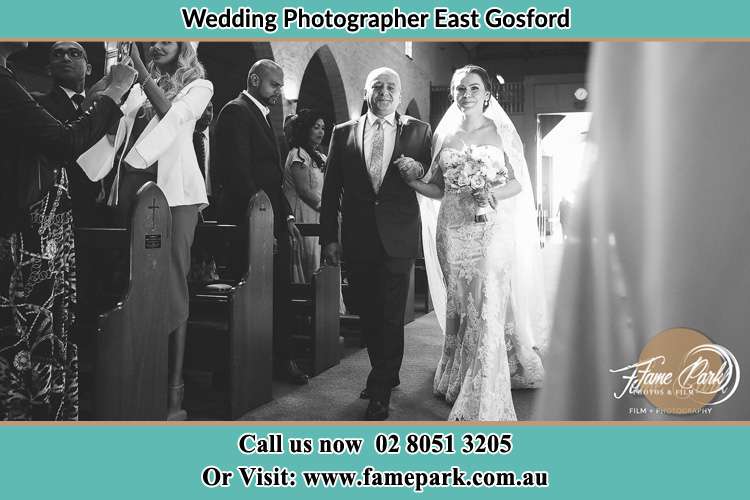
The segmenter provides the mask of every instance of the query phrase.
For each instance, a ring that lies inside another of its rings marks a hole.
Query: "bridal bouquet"
[[[508,181],[508,171],[504,164],[498,164],[485,149],[471,144],[461,152],[450,153],[445,160],[448,166],[445,176],[445,183],[455,189],[470,187],[473,192],[483,191],[488,192],[492,187],[505,185]],[[475,222],[487,222],[487,214],[491,212],[491,206],[478,206],[475,215]]]

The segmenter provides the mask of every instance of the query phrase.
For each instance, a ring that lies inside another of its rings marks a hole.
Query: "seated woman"
[[[284,192],[292,208],[297,224],[318,224],[326,158],[318,149],[325,135],[325,122],[321,113],[308,109],[302,109],[287,129],[291,131],[289,140],[291,148],[288,154],[284,170]],[[313,274],[320,266],[320,247],[317,237],[304,238],[298,247],[292,249],[292,283],[309,283]]]
[[[155,181],[164,193],[169,203],[172,217],[172,254],[167,295],[169,303],[170,345],[168,407],[168,419],[177,420],[186,419],[186,413],[181,409],[184,389],[182,370],[188,314],[189,294],[187,280],[190,264],[190,251],[200,210],[208,204],[205,183],[199,167],[193,143],[193,134],[196,122],[203,114],[213,94],[213,84],[204,78],[205,72],[190,42],[155,42],[150,49],[151,60],[147,67],[143,62],[136,44],[132,43],[131,56],[139,77],[123,107],[124,114],[113,140],[103,139],[78,159],[79,163],[93,181],[101,179],[117,164],[117,172],[108,203],[115,206],[120,222],[125,223],[138,190],[147,181]]]

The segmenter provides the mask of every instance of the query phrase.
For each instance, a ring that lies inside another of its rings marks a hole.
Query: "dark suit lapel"
[[[393,163],[402,153],[401,141],[400,140],[402,133],[402,127],[400,114],[396,113],[394,118],[396,123],[396,134],[394,142],[394,146],[391,158],[388,167],[390,169]]]
[[[360,117],[355,127],[355,141],[357,153],[363,167],[367,172],[367,165],[364,153],[364,136],[366,120],[366,114]]]
[[[272,145],[279,169],[283,169],[280,163],[280,156],[276,139],[275,134],[268,121],[258,107],[248,96],[241,92],[241,97],[251,112],[258,122],[261,129],[262,129]]]
[[[360,116],[360,117],[357,123],[353,126],[355,149],[357,156],[360,160],[359,165],[360,170],[364,176],[364,178],[372,191],[375,194],[367,164],[365,157],[364,144],[364,137],[367,115]]]
[[[71,120],[77,116],[78,112],[74,104],[60,86],[55,85],[50,92],[51,99],[57,103],[59,111],[59,115],[58,119],[65,121]]]

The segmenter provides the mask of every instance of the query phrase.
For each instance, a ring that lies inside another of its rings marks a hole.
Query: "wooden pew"
[[[269,198],[260,190],[249,201],[246,224],[241,226],[204,223],[197,225],[194,253],[200,247],[204,253],[215,256],[220,276],[218,283],[192,287],[185,362],[185,369],[210,370],[220,378],[224,375],[228,382],[228,396],[225,406],[228,417],[236,420],[248,411],[271,400],[273,299],[273,214]]]
[[[81,352],[81,366],[93,366],[93,418],[103,420],[166,420],[167,407],[168,327],[163,298],[170,259],[171,231],[171,216],[167,200],[154,182],[148,182],[138,191],[131,215],[130,229],[108,228],[80,228],[76,230],[78,287],[80,308],[75,335]],[[111,257],[116,254],[127,257],[123,272],[127,282],[122,290],[115,290]]]
[[[301,284],[292,284],[291,289],[293,313],[303,320],[298,323],[307,326],[303,334],[308,339],[312,363],[311,375],[316,375],[339,363],[341,357],[339,311],[339,304],[341,285],[340,267],[336,266],[323,265],[314,273],[311,283]],[[296,224],[303,237],[319,237],[321,227],[317,224]]]

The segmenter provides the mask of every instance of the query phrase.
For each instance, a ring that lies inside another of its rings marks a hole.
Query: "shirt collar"
[[[267,117],[270,112],[270,109],[261,103],[255,98],[246,90],[243,90],[242,93],[248,97],[260,110],[264,116],[265,117]]]
[[[65,92],[69,99],[74,95],[79,94],[83,96],[85,99],[86,94],[84,90],[80,92],[76,92],[63,86],[59,85],[59,89],[60,88]]]
[[[391,126],[394,126],[395,122],[395,117],[396,113],[395,112],[385,117],[381,118],[377,116],[370,110],[368,110],[367,115],[367,125],[370,126],[378,119],[382,119]]]

